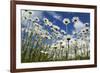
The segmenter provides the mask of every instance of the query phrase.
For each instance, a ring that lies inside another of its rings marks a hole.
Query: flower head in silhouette
[[[67,25],[71,22],[70,21],[68,18],[64,18],[63,21],[64,24]]]
[[[34,17],[33,20],[33,22],[39,22],[40,21],[38,17]]]

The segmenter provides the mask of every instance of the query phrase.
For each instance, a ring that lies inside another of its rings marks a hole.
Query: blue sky
[[[66,30],[66,27],[63,23],[63,19],[66,18],[70,18],[68,19],[72,20],[72,18],[76,16],[76,17],[80,17],[79,18],[83,23],[87,22],[90,23],[90,14],[88,13],[84,13],[70,12],[54,12],[57,14],[61,16],[61,19],[59,20],[55,18],[53,18],[53,16],[49,14],[50,13],[52,14],[53,12],[49,11],[51,12],[48,13],[47,11],[45,11],[43,12],[45,17],[49,17],[47,18],[52,21],[53,23],[54,21],[54,24],[58,26],[62,29]],[[68,32],[66,33],[72,33],[72,32],[74,29],[72,21],[68,26],[67,24],[67,30]]]
[[[67,34],[73,35],[72,32],[73,32],[75,28],[74,27],[74,23],[72,21],[73,16],[74,17],[78,17],[79,18],[81,22],[86,23],[90,23],[90,13],[86,13],[72,12],[68,12],[54,11],[47,11],[33,10],[29,10],[27,11],[32,11],[33,12],[32,17],[32,18],[37,17],[39,18],[39,22],[38,23],[43,26],[44,28],[44,29],[45,29],[49,32],[50,32],[51,35],[52,33],[50,29],[52,27],[45,26],[45,28],[44,25],[45,25],[43,21],[43,18],[47,18],[51,23],[52,21],[52,24],[57,26],[60,27],[61,30],[65,30]],[[67,26],[66,28],[66,26],[63,22],[63,21],[66,17],[67,18],[71,21],[70,22]],[[22,25],[24,24],[24,25],[28,26],[28,21],[27,23],[24,21],[22,21]],[[24,36],[28,34],[26,33],[22,33],[22,38],[25,38],[27,36]],[[52,40],[50,40],[51,45],[52,44]],[[29,23],[32,24],[32,23],[33,22]],[[23,27],[23,26],[20,27],[24,28]],[[67,32],[66,30],[67,27]],[[48,42],[49,44],[49,41]]]
[[[45,17],[49,19],[52,23],[60,27],[61,29],[66,30],[66,27],[63,23],[63,19],[65,18],[69,18],[71,22],[68,26],[67,24],[67,30],[68,32],[67,33],[71,34],[74,29],[72,21],[72,18],[76,16],[77,18],[78,16],[80,20],[84,23],[90,23],[90,14],[89,13],[85,13],[73,12],[68,12],[54,11],[40,11],[41,14],[42,12],[42,16],[43,18],[42,19]],[[55,15],[56,17],[56,18],[54,17]],[[34,9],[33,11],[35,12]],[[58,17],[59,18],[57,18],[57,17]]]
[[[79,18],[83,23],[90,23],[90,14],[89,13],[79,13],[79,12],[61,12],[61,11],[40,11],[40,10],[32,10],[34,13],[35,17],[36,15],[38,16],[39,15],[40,18],[40,22],[39,22],[41,24],[43,22],[43,18],[48,18],[50,22],[51,21],[55,25],[59,26],[62,29],[66,31],[66,26],[63,24],[63,20],[64,18],[69,18],[71,22],[70,22],[70,24],[67,25],[67,32],[68,34],[71,34],[74,29],[74,27],[73,27],[72,19],[73,17],[79,17]],[[39,14],[37,15],[37,14]],[[41,16],[40,15],[41,15]],[[34,17],[34,16],[33,17]]]

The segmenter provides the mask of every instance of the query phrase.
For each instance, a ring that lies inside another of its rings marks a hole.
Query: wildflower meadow
[[[85,60],[90,59],[90,14],[88,13],[69,12],[51,11],[46,11],[32,10],[28,10],[22,9],[21,12],[21,62],[23,63],[36,62],[40,62],[57,61],[63,61],[80,60]]]

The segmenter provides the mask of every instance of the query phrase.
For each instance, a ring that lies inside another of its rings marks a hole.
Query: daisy
[[[32,15],[32,11],[27,12],[31,15]]]
[[[89,27],[85,27],[86,32],[89,32]]]
[[[73,16],[72,21],[74,24],[75,31],[79,32],[81,29],[85,27],[85,26],[82,21],[80,21],[79,17],[74,17]]]
[[[24,10],[22,10],[21,13],[22,16],[21,17],[22,20],[26,20],[27,19],[26,16],[26,11]]]
[[[34,23],[35,26],[38,27],[39,27],[39,24],[38,23]]]
[[[63,36],[59,33],[58,35],[57,33],[57,39],[63,38],[61,37]]]
[[[39,23],[34,23],[34,28],[35,29],[31,30],[37,34],[41,34],[42,31],[40,30],[43,30],[41,25],[37,24]]]
[[[57,44],[54,43],[51,45],[52,49],[57,49]]]
[[[56,31],[60,29],[58,26],[54,25],[52,26],[55,31],[56,29]]]
[[[62,34],[58,31],[55,31],[56,35],[60,35]]]
[[[43,52],[46,54],[48,54],[48,52]]]
[[[64,44],[63,46],[62,44],[61,48],[65,48]]]
[[[60,40],[56,42],[59,44],[63,44],[63,40]]]
[[[55,31],[54,28],[49,28],[54,32]]]
[[[77,41],[74,39],[72,39],[72,43],[73,45],[77,45]]]
[[[48,26],[52,27],[53,26],[52,22],[48,22]]]
[[[24,10],[26,12],[29,10]]]
[[[33,12],[28,10],[25,10],[22,15],[25,19],[28,19],[32,17]]]
[[[87,29],[84,28],[82,31],[83,34],[85,34]]]
[[[71,35],[67,35],[67,39],[68,41],[71,40]]]
[[[47,24],[49,23],[49,20],[47,18],[43,18],[44,23]]]
[[[34,23],[34,25],[40,29],[42,29],[42,26],[39,24],[38,23]]]
[[[65,34],[67,33],[63,30],[61,30],[61,33]]]
[[[71,22],[70,21],[68,18],[64,18],[63,21],[64,24],[67,25]]]
[[[86,28],[88,25],[89,27],[89,23],[85,23]]]
[[[66,41],[64,40],[61,40],[57,41],[57,42],[60,47],[60,49],[63,48],[67,47],[66,46]]]
[[[33,22],[39,22],[40,21],[38,17],[34,17],[33,20]]]
[[[55,49],[57,49],[57,46],[52,47]]]
[[[73,31],[74,32],[72,32],[74,36],[77,32]]]
[[[51,39],[50,35],[49,37],[48,35],[48,39]]]
[[[73,17],[72,19],[72,23],[73,22],[75,23],[79,21],[79,17]]]
[[[46,35],[45,38],[50,39],[51,39],[51,37]]]
[[[44,51],[39,51],[42,53],[44,53]]]

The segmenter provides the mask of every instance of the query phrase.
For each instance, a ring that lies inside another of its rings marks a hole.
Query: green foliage
[[[31,32],[25,40],[22,40],[21,45],[21,61],[22,63],[37,62],[41,62],[56,61],[62,61],[77,60],[81,60],[90,59],[90,57],[86,55],[87,56],[77,55],[77,51],[75,48],[75,58],[68,58],[68,52],[69,50],[66,51],[66,55],[65,56],[61,56],[60,58],[56,55],[55,57],[56,52],[57,52],[57,49],[55,49],[56,51],[53,53],[55,54],[50,55],[47,53],[45,52],[48,51],[50,48],[50,46],[45,46],[43,43],[41,38],[40,37],[39,38],[37,34],[36,37],[38,37],[38,39],[34,39],[34,41],[32,41],[32,37],[33,33]],[[67,47],[66,49],[68,49]],[[44,52],[41,52],[42,51]]]

